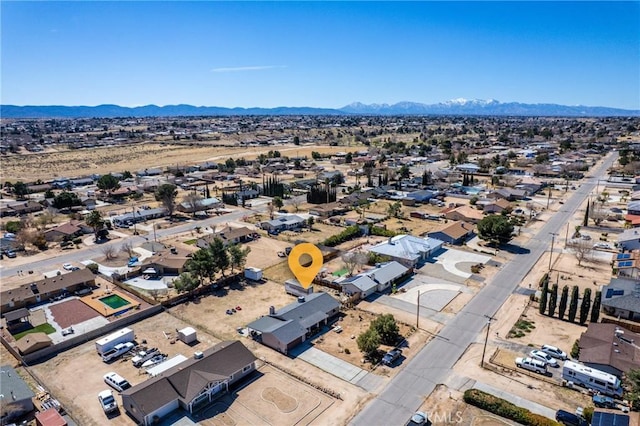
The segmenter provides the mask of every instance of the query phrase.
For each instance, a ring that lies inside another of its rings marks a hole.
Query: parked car
[[[115,399],[111,390],[105,390],[98,393],[98,398],[104,412],[107,414],[118,410],[117,402]]]
[[[592,400],[595,406],[601,408],[617,408],[617,406],[613,398],[604,395],[596,394],[597,395],[593,395]]]
[[[131,387],[131,384],[125,379],[121,376],[114,372],[109,372],[103,376],[104,381],[110,386],[117,390],[117,391],[121,392]]]
[[[532,350],[529,354],[531,358],[542,361],[554,368],[559,367],[559,365],[556,359],[544,352],[540,350]]]
[[[567,353],[558,348],[554,346],[548,345],[544,345],[541,347],[541,351],[557,359],[562,360],[566,360],[569,358],[568,357]]]
[[[63,269],[69,271],[71,271],[73,267],[74,266],[70,263],[64,263],[62,266]]]
[[[586,420],[576,415],[563,410],[558,410],[555,417],[558,422],[566,426],[587,426],[590,424]]]
[[[12,250],[7,250],[5,253],[5,255],[9,258],[16,258],[17,256],[16,252]]]
[[[610,244],[606,243],[597,243],[593,245],[594,250],[595,249],[607,250],[611,250],[612,248],[612,246]]]
[[[536,359],[519,357],[515,359],[515,363],[517,367],[521,368],[541,374],[547,374],[547,364],[544,362]]]
[[[411,418],[407,425],[426,425],[428,420],[428,417],[426,413],[419,411],[417,411]]]
[[[381,362],[386,365],[391,365],[401,357],[402,351],[399,349],[393,349],[385,354],[383,357]]]

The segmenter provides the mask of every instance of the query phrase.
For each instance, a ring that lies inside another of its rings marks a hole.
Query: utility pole
[[[554,244],[555,236],[559,235],[556,233],[550,233],[551,237],[552,235],[551,247],[549,263],[549,267],[548,269],[550,273],[552,266],[552,259]]]
[[[419,320],[420,302],[420,292],[418,289],[417,296],[417,303],[416,322],[416,329],[420,328],[419,327]]]
[[[156,234],[156,230],[155,223],[153,223],[154,240],[154,242],[157,242]]]
[[[551,187],[550,186],[548,192],[548,196],[546,208],[547,210],[549,207],[551,195]]]
[[[567,226],[565,238],[565,247],[567,246],[568,242],[569,226],[570,225],[568,221],[567,224]]]
[[[494,317],[486,315],[484,315],[487,319],[487,327],[483,349],[481,363],[481,367],[485,366],[484,365],[484,362],[489,333],[490,329],[491,321],[495,319]]]

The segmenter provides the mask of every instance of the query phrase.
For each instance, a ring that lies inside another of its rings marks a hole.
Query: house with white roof
[[[389,257],[392,260],[394,260],[409,268],[413,268],[423,263],[435,253],[441,249],[444,242],[433,238],[422,238],[409,235],[400,235],[390,238],[386,241],[371,248],[370,252]]]
[[[375,268],[366,271],[348,279],[340,283],[342,288],[342,292],[348,295],[359,295],[362,300],[377,291],[380,292],[387,290],[394,284],[401,282],[413,273],[409,268],[408,268],[396,261],[392,261],[384,263],[377,264]]]

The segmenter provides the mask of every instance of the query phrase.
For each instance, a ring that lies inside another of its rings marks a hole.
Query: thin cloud
[[[221,67],[212,69],[211,72],[217,72],[221,73],[226,72],[232,72],[255,71],[266,70],[271,69],[284,68],[287,66],[277,65],[266,65],[262,66],[254,66],[232,67]]]

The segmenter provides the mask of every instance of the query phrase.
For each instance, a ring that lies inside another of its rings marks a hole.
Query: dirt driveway
[[[273,425],[282,426],[302,424],[309,424],[326,410],[334,404],[335,400],[321,392],[282,373],[269,365],[263,365],[259,370],[255,379],[231,394],[226,395],[217,401],[209,408],[200,413],[195,419],[203,426],[225,426],[230,424],[243,425]]]

